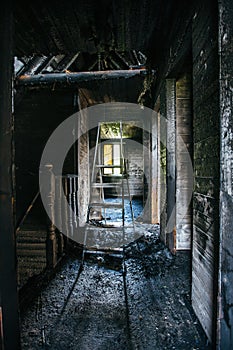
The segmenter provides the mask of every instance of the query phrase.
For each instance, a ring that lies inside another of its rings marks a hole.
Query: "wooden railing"
[[[78,226],[78,222],[77,218],[78,212],[78,176],[73,174],[68,174],[61,177],[54,175],[52,165],[47,164],[44,169],[44,176],[43,190],[46,195],[47,206],[46,207],[48,218],[45,228],[45,235],[47,226],[47,233],[45,245],[46,253],[46,264],[48,268],[54,268],[64,254],[67,241],[73,238],[74,233]],[[25,230],[25,223],[30,214],[40,197],[40,190],[38,192],[30,204],[24,215],[17,225],[16,232],[18,236],[18,245],[20,245],[20,236]],[[31,246],[33,243],[33,236],[38,227],[32,229],[31,237],[27,227],[27,235],[29,235]],[[44,220],[42,216],[41,221]]]
[[[47,179],[46,189],[48,205],[47,208],[49,217],[47,239],[47,264],[50,268],[55,266],[62,255],[63,256],[65,244],[70,237],[71,240],[78,226],[78,222],[77,218],[78,214],[78,176],[73,174],[69,174],[61,176],[55,176],[51,165],[46,165]],[[64,201],[63,190],[65,195],[65,199]],[[57,227],[53,224],[56,223]]]

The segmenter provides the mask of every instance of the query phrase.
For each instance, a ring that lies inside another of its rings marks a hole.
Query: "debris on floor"
[[[87,255],[81,274],[80,265],[81,261],[79,256],[72,255],[64,261],[63,265],[48,285],[43,287],[35,299],[21,315],[22,341],[22,350],[36,349],[109,350],[155,350],[173,349],[180,350],[208,349],[206,338],[202,329],[192,310],[190,303],[190,256],[188,252],[179,253],[174,257],[159,239],[159,227],[150,225],[138,240],[127,245],[124,249],[124,255],[111,253],[105,256],[99,253]]]

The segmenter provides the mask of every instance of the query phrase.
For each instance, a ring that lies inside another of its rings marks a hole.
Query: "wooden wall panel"
[[[224,0],[219,3],[219,45],[220,43],[219,52],[221,58],[220,63],[220,92],[221,124],[221,186],[220,209],[221,256],[220,261],[219,291],[220,299],[219,311],[218,344],[221,349],[228,350],[233,349],[233,334],[232,330],[233,326],[233,249],[232,229],[233,225],[233,92],[232,88],[233,84],[233,40],[233,4],[231,0]]]
[[[210,1],[202,4],[197,9],[193,18],[192,31],[193,53],[193,110],[194,116],[193,120],[194,132],[194,171],[195,181],[193,199],[193,247],[192,278],[192,301],[193,307],[209,339],[214,342],[215,335],[213,331],[216,321],[216,310],[217,278],[216,271],[218,256],[219,223],[218,221],[219,211],[218,207],[219,193],[219,120],[218,60],[217,11],[216,4]]]

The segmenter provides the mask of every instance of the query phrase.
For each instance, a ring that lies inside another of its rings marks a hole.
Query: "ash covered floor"
[[[141,198],[133,198],[132,201],[132,207],[133,215],[135,220],[140,221],[140,220],[143,215],[143,202]],[[105,211],[107,222],[111,223],[112,221],[117,222],[122,222],[122,209],[115,209],[114,210],[106,208]],[[132,222],[132,219],[130,207],[130,203],[128,199],[124,199],[125,218],[125,222],[128,223]],[[111,198],[106,198],[105,201],[107,203],[117,203],[121,202],[122,199],[118,197],[113,198],[109,197]],[[106,222],[102,219],[102,223]]]
[[[172,256],[167,249],[159,239],[159,226],[143,225],[144,235],[136,242],[132,242],[125,248],[124,261],[118,256],[98,256],[87,255],[81,273],[80,268],[81,261],[78,255],[73,254],[64,260],[56,275],[49,283],[44,285],[40,292],[25,310],[21,312],[21,332],[22,349],[57,349],[104,350],[111,349],[128,350],[201,349],[208,349],[205,336],[190,306],[190,258],[189,253],[178,253],[176,257]]]

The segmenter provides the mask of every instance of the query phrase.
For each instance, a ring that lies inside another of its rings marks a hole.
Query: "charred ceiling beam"
[[[63,72],[70,68],[70,67],[76,60],[79,57],[80,53],[81,52],[79,52],[74,55],[73,54],[68,56],[69,57],[65,57],[64,60],[61,61],[56,68],[57,71],[63,71]]]
[[[20,86],[35,87],[52,86],[56,85],[61,86],[80,85],[87,82],[91,81],[95,81],[117,79],[128,79],[137,76],[145,77],[149,74],[152,75],[145,69],[136,69],[134,70],[126,70],[104,71],[89,72],[69,73],[60,73],[40,74],[31,76],[27,75],[24,75],[17,78],[15,86],[16,88]],[[154,75],[154,71],[151,73]]]
[[[129,68],[130,66],[130,64],[119,52],[115,51],[115,53],[125,65],[125,66]]]
[[[46,56],[40,55],[34,55],[29,61],[30,62],[24,64],[26,65],[16,74],[19,75],[29,74],[28,75],[36,74],[39,70],[42,65],[46,62],[48,58]]]

